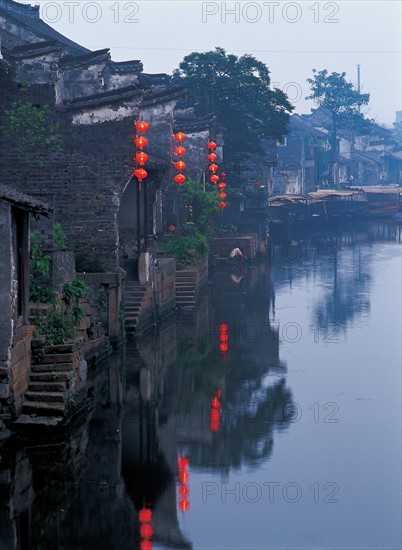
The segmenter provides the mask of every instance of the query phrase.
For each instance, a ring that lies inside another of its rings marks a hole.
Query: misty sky
[[[193,51],[208,51],[218,45],[237,55],[250,52],[269,67],[273,84],[287,92],[298,113],[308,113],[314,105],[304,99],[309,91],[306,79],[311,76],[313,68],[347,73],[347,78],[357,85],[357,65],[361,64],[361,77],[362,91],[372,94],[367,115],[380,123],[391,124],[395,119],[395,111],[401,109],[401,0],[314,2],[310,1],[286,2],[214,2],[161,0],[157,1],[75,1],[71,0],[39,1],[40,5],[42,18],[61,33],[92,50],[110,47],[113,60],[140,59],[144,65],[144,71],[149,73],[172,72],[184,56]]]

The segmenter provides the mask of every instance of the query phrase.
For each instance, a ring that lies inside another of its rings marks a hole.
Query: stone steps
[[[40,416],[64,416],[65,412],[65,404],[56,402],[30,401],[26,401],[22,407],[22,414],[30,415],[35,414],[39,417]]]
[[[28,386],[28,390],[32,392],[64,392],[66,389],[66,381],[30,381]]]
[[[65,396],[64,391],[31,391],[29,390],[25,392],[25,399],[28,401],[37,402],[44,403],[42,402],[53,403],[63,403],[64,405],[65,400]]]
[[[40,364],[32,365],[31,370],[32,373],[50,373],[52,372],[59,373],[71,371],[74,369],[72,363],[50,363],[48,364]]]
[[[126,279],[124,290],[124,299],[125,321],[125,325],[126,333],[134,333],[137,327],[142,305],[147,289],[147,285],[141,285],[135,281],[129,280]]]
[[[63,371],[59,370],[56,372],[31,372],[30,376],[30,380],[33,383],[42,382],[40,383],[51,382],[68,382],[70,379],[70,371]]]

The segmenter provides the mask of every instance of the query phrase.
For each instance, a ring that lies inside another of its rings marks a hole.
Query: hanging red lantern
[[[140,533],[141,537],[145,539],[149,539],[152,537],[153,533],[153,529],[151,525],[146,523],[144,524],[142,524],[140,528]]]
[[[147,154],[143,152],[139,152],[141,153],[137,153],[135,159],[137,163],[141,166],[142,166],[147,162],[149,158]]]
[[[220,182],[217,186],[218,188],[222,190],[226,188],[227,186],[227,184],[223,182]]]
[[[181,469],[183,470],[179,470],[179,479],[182,484],[186,484],[188,481],[188,471],[185,469]]]
[[[176,170],[181,171],[185,169],[186,167],[186,163],[184,161],[180,160],[176,162],[175,162],[174,166]]]
[[[179,132],[174,135],[174,139],[180,142],[180,143],[185,140],[187,136],[183,132]]]
[[[187,512],[189,510],[190,504],[188,500],[186,499],[181,499],[179,503],[180,510],[183,512]]]
[[[138,182],[140,182],[148,176],[148,174],[146,170],[141,168],[135,170],[133,175],[140,181]]]
[[[147,122],[143,121],[139,121],[141,122],[137,122],[135,126],[138,132],[139,131],[140,133],[144,133],[149,129],[150,125]]]
[[[207,157],[210,162],[213,162],[218,158],[216,154],[214,153],[209,153]]]
[[[174,177],[174,181],[179,185],[181,185],[186,181],[186,177],[182,174],[178,174]]]
[[[219,181],[219,177],[216,175],[211,175],[213,176],[209,176],[211,177],[209,178],[212,183],[215,184]]]
[[[179,157],[185,154],[186,153],[186,149],[182,146],[178,146],[174,148],[175,155],[176,153]]]
[[[187,497],[189,494],[189,488],[185,485],[181,485],[179,488],[179,492],[183,497]]]
[[[222,172],[220,175],[221,180],[222,179],[225,179],[226,175],[226,173]]]
[[[214,173],[218,170],[219,166],[218,165],[213,163],[214,164],[211,164],[208,168],[208,170]]]
[[[181,455],[178,459],[178,465],[179,469],[184,468],[188,468],[189,464],[189,461],[187,457]]]
[[[140,524],[141,523],[148,523],[152,521],[152,511],[149,509],[144,508],[140,510],[138,516]]]
[[[224,192],[222,192],[218,194],[219,198],[221,199],[225,199],[227,196],[228,195]]]
[[[141,150],[143,150],[144,147],[148,145],[148,139],[142,136],[140,136],[135,138],[135,145]]]
[[[209,142],[207,146],[208,148],[208,149],[212,150],[216,149],[217,145],[215,142],[211,141],[212,142]]]
[[[140,543],[140,550],[152,550],[152,541],[148,540],[142,540]]]
[[[222,210],[227,207],[226,203],[222,202],[220,202],[219,204],[218,202],[218,207]],[[221,346],[228,346],[225,344],[221,344]],[[223,351],[222,348],[221,351]]]

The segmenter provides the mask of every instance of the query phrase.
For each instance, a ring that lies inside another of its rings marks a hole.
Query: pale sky
[[[310,93],[306,81],[312,74],[312,68],[347,73],[347,79],[357,84],[357,64],[361,66],[361,90],[372,94],[367,116],[388,125],[395,121],[395,111],[401,109],[401,0],[358,0],[278,2],[222,2],[154,0],[141,1],[76,0],[36,1],[40,6],[42,19],[64,35],[92,50],[110,47],[112,58],[117,61],[141,59],[146,73],[172,73],[184,56],[194,51],[207,51],[219,46],[236,55],[251,53],[270,68],[272,82],[285,91],[299,113],[308,113],[314,105],[303,98]]]

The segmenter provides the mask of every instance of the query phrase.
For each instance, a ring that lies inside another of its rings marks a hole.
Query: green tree
[[[289,102],[286,95],[280,90],[271,86],[270,71],[265,64],[248,54],[239,57],[227,54],[223,48],[216,47],[214,51],[204,52],[194,52],[185,57],[172,77],[172,85],[186,87],[190,97],[196,98],[195,113],[198,117],[213,114],[217,117],[217,122],[223,125],[225,132],[224,136],[225,156],[229,164],[242,165],[247,155],[255,157],[263,152],[263,139],[281,140],[286,133],[290,114],[294,108]]]
[[[306,99],[315,101],[317,105],[327,110],[331,116],[331,121],[328,125],[324,122],[326,128],[330,133],[330,140],[332,156],[332,162],[336,162],[338,158],[337,143],[337,134],[340,129],[345,129],[352,130],[357,134],[362,134],[369,130],[371,121],[365,118],[360,111],[360,106],[369,104],[370,94],[363,94],[356,90],[351,82],[346,81],[346,72],[341,73],[333,72],[330,75],[327,70],[318,71],[313,68],[313,78],[308,78],[307,81],[310,85],[311,93]]]
[[[208,233],[212,228],[213,215],[220,211],[217,205],[219,201],[217,189],[208,183],[204,188],[202,183],[189,179],[180,189],[180,200],[184,215],[183,219],[194,224],[203,234]]]

